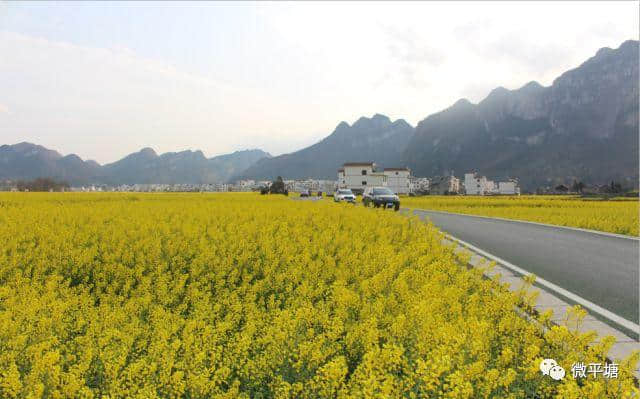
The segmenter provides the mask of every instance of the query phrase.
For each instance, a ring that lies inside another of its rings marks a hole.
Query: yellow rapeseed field
[[[483,196],[423,196],[402,198],[402,205],[411,208],[418,208],[521,220],[596,230],[620,234],[637,236],[639,232],[639,203],[637,198],[617,198],[608,200],[592,199],[582,199],[576,196]]]
[[[547,323],[548,315],[538,316],[547,331],[519,316],[514,309],[524,298],[482,277],[480,269],[467,269],[450,247],[443,246],[438,230],[414,218],[325,200],[314,202],[250,194],[64,194],[12,193],[0,195],[0,398],[565,398],[630,398],[637,393],[630,371],[638,360],[636,355],[621,364],[618,379],[574,379],[569,371],[561,383],[539,373],[540,360],[553,357],[567,371],[575,361],[603,363],[610,339],[588,348],[594,336]]]

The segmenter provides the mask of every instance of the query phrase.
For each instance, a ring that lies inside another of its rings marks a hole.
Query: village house
[[[235,187],[239,190],[237,191],[250,191],[256,187],[256,183],[255,180],[239,180],[235,183]]]
[[[497,194],[504,195],[520,195],[520,188],[516,179],[512,179],[502,182],[495,182],[486,178],[485,176],[479,176],[474,172],[470,173],[466,173],[464,180],[464,187],[467,195],[493,195]]]
[[[343,164],[343,167],[338,170],[338,188],[346,188],[350,189],[355,193],[362,193],[366,187],[373,186],[387,186],[387,176],[383,173],[376,172],[375,166],[375,162],[348,162]]]
[[[397,194],[408,194],[411,190],[410,177],[410,169],[406,167],[402,168],[384,168],[383,173],[387,179],[386,185],[390,189]]]
[[[502,195],[520,195],[520,189],[518,185],[518,181],[514,179],[513,179],[506,182],[498,182],[498,193]]]
[[[464,183],[465,193],[468,195],[485,195],[493,193],[495,189],[493,181],[489,180],[484,176],[479,176],[474,172],[470,173],[466,173],[464,179]]]

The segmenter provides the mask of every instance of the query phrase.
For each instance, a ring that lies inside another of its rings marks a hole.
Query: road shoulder
[[[495,266],[484,273],[485,276],[506,285],[509,290],[513,292],[525,289],[528,294],[537,295],[535,310],[541,313],[551,310],[553,314],[550,320],[555,324],[576,328],[579,332],[584,333],[593,331],[598,335],[594,343],[599,342],[603,337],[612,336],[617,340],[609,351],[608,356],[612,361],[619,363],[634,352],[640,350],[640,341],[636,338],[631,337],[626,333],[607,324],[595,317],[590,309],[586,309],[589,313],[578,326],[567,326],[566,312],[572,305],[553,293],[539,286],[531,286],[525,282],[522,275],[497,262]],[[446,245],[453,245],[457,253],[466,252],[471,255],[468,266],[474,268],[488,265],[492,261],[497,260],[488,258],[459,242],[453,237],[449,235],[442,241]],[[634,374],[640,380],[640,365],[638,365]],[[633,330],[639,333],[638,326],[632,323]]]

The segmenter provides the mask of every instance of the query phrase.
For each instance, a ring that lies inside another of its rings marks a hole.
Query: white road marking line
[[[536,283],[549,289],[569,299],[619,325],[635,333],[640,334],[640,325],[632,322],[605,309],[559,286],[537,276],[536,277]],[[444,234],[449,238],[498,263],[524,276],[533,274],[525,270],[487,252],[450,234]]]

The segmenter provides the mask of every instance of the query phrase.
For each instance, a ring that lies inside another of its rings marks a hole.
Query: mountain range
[[[351,125],[346,122],[339,123],[332,133],[319,142],[295,152],[274,157],[260,150],[249,150],[207,159],[201,151],[187,151],[158,154],[148,147],[110,164],[100,165],[93,161],[84,161],[74,154],[63,156],[56,152],[31,143],[0,146],[0,179],[24,179],[47,176],[66,180],[74,184],[101,183],[111,184],[134,183],[200,183],[221,182],[243,178],[272,179],[276,177],[336,179],[336,170],[347,161],[375,161],[378,166],[387,167],[409,166],[415,176],[434,176],[455,172],[457,176],[473,170],[496,180],[517,177],[524,191],[577,179],[587,183],[604,183],[615,180],[629,186],[638,187],[638,153],[639,41],[625,41],[618,49],[603,48],[581,65],[562,74],[547,88],[533,81],[516,90],[497,88],[476,105],[463,98],[448,108],[424,118],[415,128],[402,119],[393,121],[381,114],[361,118]]]
[[[94,161],[84,161],[75,154],[63,156],[57,152],[35,144],[23,142],[18,144],[0,146],[0,179],[32,179],[38,177],[50,177],[68,182],[74,185],[97,184],[132,184],[157,183],[161,184],[190,183],[194,184],[224,182],[246,169],[260,159],[272,156],[261,150],[244,150],[207,159],[201,151],[170,152],[159,155],[151,148],[144,148],[113,163],[101,165]]]
[[[418,124],[415,133],[404,154],[404,161],[411,166],[415,174],[429,176],[451,170],[462,173],[473,170],[497,179],[518,177],[523,187],[528,188],[565,182],[575,179],[593,183],[604,183],[614,180],[638,187],[638,147],[639,41],[627,41],[617,49],[604,48],[577,68],[566,72],[553,81],[549,88],[532,81],[518,90],[494,89],[481,103],[473,104],[463,99],[444,111],[431,115]]]

